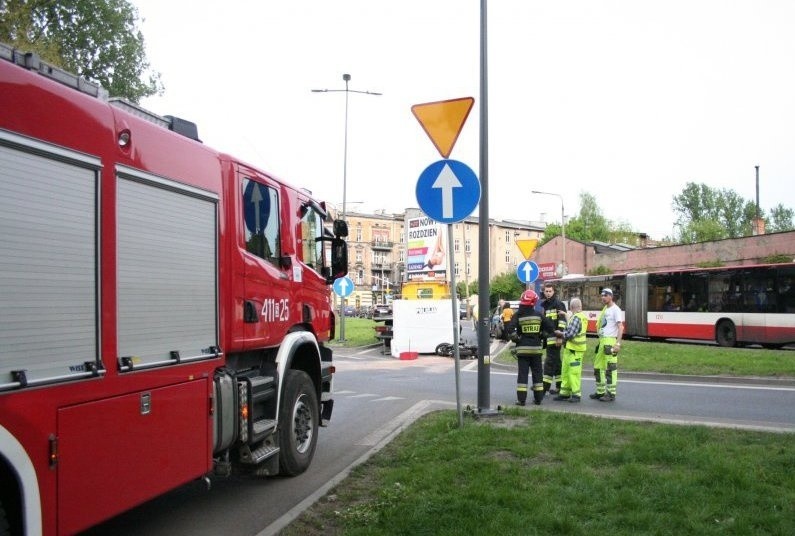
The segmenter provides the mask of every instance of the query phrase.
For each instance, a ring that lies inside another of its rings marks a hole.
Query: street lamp
[[[347,221],[347,206],[346,202],[347,188],[347,163],[348,141],[348,103],[349,93],[357,93],[380,96],[382,94],[378,92],[350,90],[348,84],[351,79],[351,75],[346,73],[342,77],[345,84],[345,89],[313,89],[310,91],[318,93],[339,92],[345,92],[345,109],[344,132],[344,147],[343,170],[343,190],[342,217],[343,221]],[[340,301],[340,341],[345,341],[345,316],[344,311],[345,299],[343,296]]]
[[[567,271],[566,266],[566,246],[565,223],[565,216],[563,198],[560,194],[533,190],[531,193],[535,194],[557,196],[561,202],[561,217],[562,239],[562,263],[561,276],[566,275]]]

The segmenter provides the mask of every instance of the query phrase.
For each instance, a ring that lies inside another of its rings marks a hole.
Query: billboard
[[[423,215],[415,218],[408,218],[406,226],[407,262],[407,280],[426,279],[447,280],[447,257],[446,253],[447,235],[447,226]]]

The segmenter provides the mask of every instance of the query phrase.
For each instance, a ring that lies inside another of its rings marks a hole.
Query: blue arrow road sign
[[[455,223],[461,221],[471,214],[479,202],[481,190],[479,181],[473,170],[463,163],[455,160],[446,159],[435,162],[426,168],[419,177],[416,188],[416,197],[419,205],[425,214],[435,221],[443,223]]]
[[[334,281],[333,286],[334,292],[339,296],[344,298],[348,296],[353,292],[354,288],[353,281],[349,277],[345,276],[345,277],[338,278]]]
[[[533,261],[524,260],[517,267],[517,274],[520,281],[525,284],[534,282],[538,278],[539,274],[539,268],[537,264]]]

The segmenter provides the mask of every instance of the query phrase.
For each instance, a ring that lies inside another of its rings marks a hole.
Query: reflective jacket
[[[565,304],[558,299],[556,295],[553,295],[553,297],[549,299],[545,299],[542,303],[545,317],[549,320],[551,326],[556,330],[565,331],[566,327],[566,316],[558,313],[559,310],[564,312],[567,310]],[[551,333],[547,340],[548,345],[554,345],[556,341],[555,333]]]
[[[568,337],[565,347],[573,351],[582,352],[586,350],[587,341],[586,336],[588,321],[584,313],[580,311],[580,312],[574,314],[565,333],[564,338]],[[572,333],[573,329],[577,329],[577,333]]]
[[[549,332],[547,320],[540,313],[530,306],[521,305],[518,311],[514,314],[508,327],[508,334],[513,336],[517,339],[516,346],[516,350],[517,356],[541,356],[543,351],[543,339]]]

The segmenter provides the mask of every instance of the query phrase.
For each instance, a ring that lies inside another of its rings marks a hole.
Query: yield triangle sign
[[[538,239],[519,239],[515,241],[525,259],[529,260],[531,256],[535,250],[538,243]]]
[[[412,112],[419,122],[443,158],[448,158],[474,103],[474,97],[463,98],[412,105]]]

